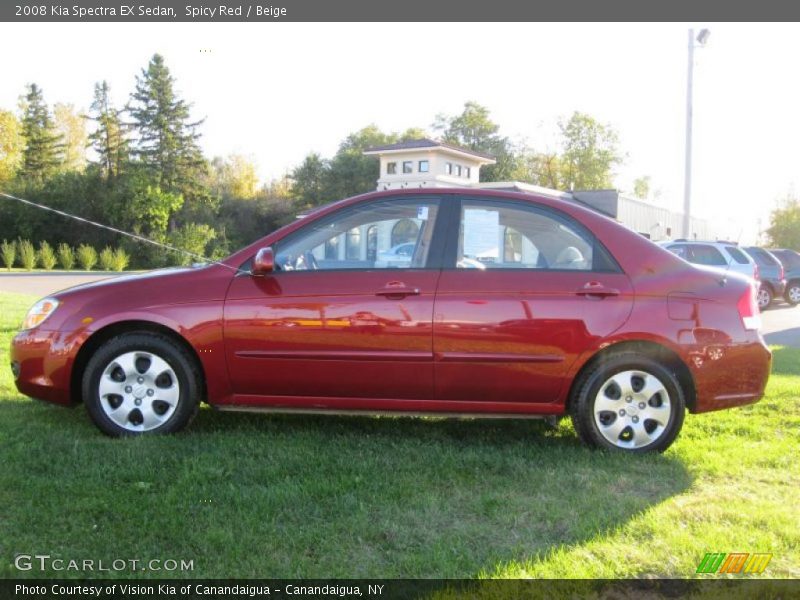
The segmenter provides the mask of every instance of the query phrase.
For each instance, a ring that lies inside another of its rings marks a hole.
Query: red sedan
[[[756,291],[747,279],[694,266],[608,218],[577,203],[530,194],[483,190],[422,189],[371,193],[326,206],[248,246],[220,263],[120,277],[63,291],[34,305],[11,347],[12,368],[18,390],[30,396],[68,406],[83,401],[97,426],[111,436],[175,432],[188,424],[203,401],[221,410],[538,417],[569,414],[580,437],[590,445],[633,452],[666,449],[678,435],[686,410],[697,413],[753,403],[763,396],[772,358],[760,334]],[[377,256],[401,244],[414,244],[406,261],[380,261]]]

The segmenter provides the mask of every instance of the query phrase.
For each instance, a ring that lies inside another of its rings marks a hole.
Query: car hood
[[[76,285],[59,291],[50,296],[58,298],[69,296],[77,292],[82,292],[94,289],[105,288],[113,286],[119,286],[137,282],[143,282],[154,279],[168,277],[174,277],[187,272],[194,271],[207,265],[195,265],[191,267],[171,267],[142,272],[109,277],[109,278],[91,282]]]

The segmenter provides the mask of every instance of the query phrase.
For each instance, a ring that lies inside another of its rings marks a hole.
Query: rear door
[[[557,400],[571,363],[597,338],[606,336],[624,324],[632,308],[632,288],[629,280],[590,232],[562,213],[524,201],[464,198],[455,214],[459,222],[452,224],[451,244],[439,282],[434,311],[434,345],[436,392],[438,399],[517,403],[549,403]]]

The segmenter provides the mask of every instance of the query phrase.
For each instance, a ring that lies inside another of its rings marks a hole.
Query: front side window
[[[413,172],[413,161],[404,161],[403,164],[403,172],[404,174],[408,174]]]
[[[278,271],[364,269],[387,268],[425,268],[439,204],[436,198],[397,199],[393,198],[346,208],[309,224],[280,241],[274,247]]]
[[[420,160],[418,163],[418,171],[421,173],[425,173],[429,172],[429,161],[427,160]]]
[[[387,174],[396,174],[397,172],[397,163],[395,162],[390,162],[388,163],[387,164]]]
[[[595,240],[589,233],[550,212],[533,206],[502,204],[466,200],[462,205],[456,267],[464,268],[491,269],[495,268],[518,269],[581,270],[604,269],[611,259],[604,260],[602,266],[596,264]]]

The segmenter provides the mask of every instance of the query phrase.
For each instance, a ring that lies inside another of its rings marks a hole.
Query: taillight
[[[761,326],[761,319],[758,307],[756,286],[749,285],[737,303],[737,308],[745,329],[748,330],[758,330]]]
[[[760,270],[758,264],[754,264],[754,279],[759,280],[760,278]]]
[[[781,264],[779,267],[779,280],[783,280],[785,277],[785,273],[784,266]]]

